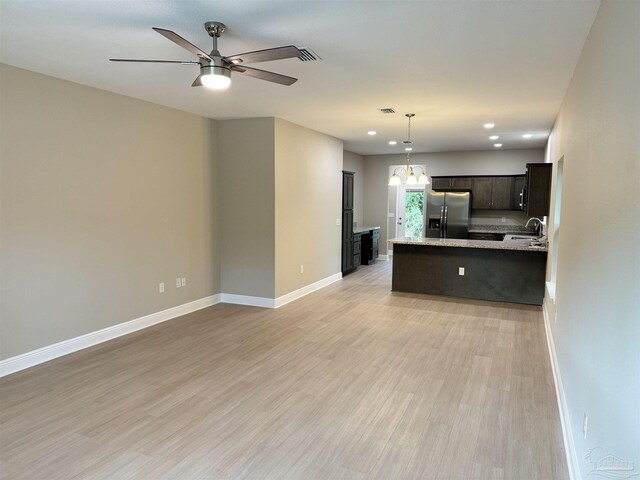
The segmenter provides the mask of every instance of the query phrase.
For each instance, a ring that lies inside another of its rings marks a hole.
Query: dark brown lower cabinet
[[[373,264],[376,260],[378,256],[379,248],[379,229],[374,229],[369,231],[362,234],[362,244],[361,265],[369,265]]]
[[[353,235],[353,269],[357,268],[357,266],[361,264],[362,241],[361,240],[363,235],[358,233]]]

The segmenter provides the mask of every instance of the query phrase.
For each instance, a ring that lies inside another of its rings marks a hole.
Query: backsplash
[[[488,225],[511,226],[524,226],[528,219],[528,218],[524,212],[509,210],[501,210],[489,211],[487,210],[481,211],[476,210],[472,212],[471,221],[471,225]],[[506,220],[503,222],[503,218]]]

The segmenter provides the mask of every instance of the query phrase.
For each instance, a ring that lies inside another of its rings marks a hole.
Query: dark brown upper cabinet
[[[488,209],[507,210],[512,208],[512,177],[477,177],[473,179],[472,200],[472,208],[477,209]]]
[[[432,177],[432,190],[472,190],[472,178],[468,177]]]
[[[526,176],[524,175],[514,177],[513,182],[512,200],[512,204],[511,209],[516,210],[524,210],[524,193],[526,182]]]
[[[541,218],[549,215],[550,200],[552,171],[552,163],[533,163],[527,164],[526,185],[524,198],[525,204],[525,212],[531,217],[536,217]]]
[[[354,206],[354,173],[343,171],[343,186],[342,190],[343,194],[342,196],[343,200],[343,210],[352,210]]]
[[[525,175],[515,175],[503,176],[496,175],[492,176],[444,176],[432,177],[432,190],[437,191],[455,190],[472,191],[472,209],[478,209],[509,210],[522,210],[520,193],[522,192],[525,179]]]

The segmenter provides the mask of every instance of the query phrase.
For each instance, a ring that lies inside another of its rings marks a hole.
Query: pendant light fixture
[[[388,185],[391,186],[397,186],[402,184],[411,185],[428,185],[430,182],[425,170],[421,167],[416,165],[411,165],[410,156],[412,148],[411,146],[411,119],[416,115],[412,113],[406,114],[405,115],[408,119],[408,133],[407,140],[403,141],[403,143],[407,152],[407,167],[397,167],[390,178]],[[422,170],[420,174],[417,178],[414,172],[414,168]],[[398,173],[398,171],[404,171],[404,183]]]

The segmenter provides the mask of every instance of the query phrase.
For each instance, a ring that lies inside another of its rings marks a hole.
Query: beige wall
[[[343,170],[354,172],[354,203],[353,214],[354,222],[360,226],[364,226],[364,156],[351,152],[345,150],[343,156]]]
[[[216,123],[202,117],[3,65],[0,69],[1,115],[1,220],[0,269],[2,273],[1,296],[1,358],[6,358],[220,292],[219,291],[218,224],[215,145]],[[175,277],[187,277],[187,286],[176,290]],[[165,281],[166,293],[159,294],[158,283]]]
[[[411,164],[426,164],[428,175],[501,175],[524,174],[528,163],[544,162],[544,149],[523,149],[521,150],[476,151],[430,153],[418,153],[411,156]],[[364,222],[369,225],[377,225],[381,226],[380,239],[380,244],[384,245],[387,240],[393,237],[394,232],[389,233],[387,214],[389,188],[396,189],[388,186],[389,172],[389,165],[406,165],[406,155],[390,155],[364,156],[364,197],[365,201],[364,212]],[[381,245],[381,254],[386,254]]]
[[[343,141],[279,119],[275,120],[275,297],[281,296],[340,272],[341,227],[336,225],[336,219],[341,219],[341,201]],[[300,273],[300,265],[304,265],[304,273]]]
[[[274,299],[340,272],[340,227],[334,224],[341,216],[341,197],[342,141],[276,118],[218,121],[218,140],[220,164],[221,224],[221,291],[227,294]],[[300,273],[301,264],[304,272]]]
[[[222,236],[221,249],[221,288],[224,293],[257,297],[274,298],[275,292],[275,164],[274,117],[251,119],[218,121],[218,140],[220,165],[221,223]]]
[[[555,302],[546,299],[561,377],[565,392],[577,462],[585,479],[592,466],[584,456],[589,448],[601,447],[593,461],[609,452],[636,464],[636,474],[640,464],[640,205],[638,198],[640,179],[640,2],[619,0],[603,2],[587,39],[549,141],[547,160],[555,163],[564,156],[563,187],[560,230],[557,244],[550,246],[557,251],[558,265]],[[587,438],[583,440],[582,427],[584,413],[589,417]]]

